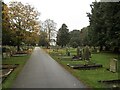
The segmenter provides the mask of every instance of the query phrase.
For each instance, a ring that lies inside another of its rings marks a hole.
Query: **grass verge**
[[[20,72],[29,58],[30,58],[30,55],[26,55],[26,56],[17,57],[13,57],[7,58],[2,60],[2,64],[19,64],[19,66],[8,76],[2,84],[2,87],[3,89],[7,88],[11,88],[12,85],[17,76]]]
[[[73,69],[67,66],[68,62],[70,64],[82,64],[87,62],[83,61],[71,61],[72,56],[65,56],[65,49],[61,49],[57,52],[52,51],[54,50],[49,50],[49,53],[51,56],[53,58],[59,63],[73,75],[79,79],[81,81],[87,85],[88,87],[93,88],[109,88],[113,87],[110,85],[104,84],[97,82],[100,80],[109,80],[118,79],[118,73],[113,73],[107,70],[108,67],[109,69],[109,65],[110,59],[115,58],[117,58],[117,55],[116,54],[108,53],[100,53],[92,54],[92,56],[91,61],[96,63],[98,64],[102,64],[103,66],[103,68],[100,68],[92,70],[79,70]],[[75,49],[71,49],[71,55],[74,55],[76,51]]]

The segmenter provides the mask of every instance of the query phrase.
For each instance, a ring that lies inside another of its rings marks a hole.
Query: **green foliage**
[[[108,3],[102,2],[94,2],[91,6],[92,10],[91,15],[89,12],[88,15],[90,22],[90,28],[89,32],[90,44],[92,45],[94,44],[96,46],[106,46],[108,48],[116,46],[120,48],[119,46],[120,44],[120,8],[119,10],[120,6],[120,3],[116,3],[115,1],[114,3],[108,2],[110,3],[106,2]]]
[[[49,40],[47,38],[47,33],[42,31],[41,32],[40,36],[39,39],[40,37],[39,44],[37,45],[42,46],[49,46]]]
[[[78,46],[77,42],[73,41],[72,43],[71,41],[69,42],[70,46],[74,47],[72,48],[77,48],[79,45]]]
[[[81,45],[81,40],[80,31],[78,30],[74,30],[70,32],[69,31],[70,37],[69,45],[75,48]]]
[[[66,24],[62,24],[62,25],[58,32],[57,37],[57,45],[63,46],[62,47],[67,45],[69,42],[69,28],[68,30]]]
[[[82,28],[80,33],[81,41],[81,45],[83,46],[84,45],[88,45],[89,43],[89,39],[88,35],[89,31],[88,33],[89,29],[89,26],[87,27]]]

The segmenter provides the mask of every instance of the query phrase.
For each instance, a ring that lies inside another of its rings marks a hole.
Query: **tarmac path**
[[[44,51],[39,47],[35,47],[35,48],[30,58],[25,65],[23,69],[18,76],[14,82],[12,88],[87,88],[83,83],[78,80],[73,76],[66,70],[53,59]]]

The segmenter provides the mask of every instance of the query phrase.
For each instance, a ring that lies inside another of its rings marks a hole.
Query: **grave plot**
[[[77,54],[72,56],[72,61],[77,61],[82,60],[82,47],[81,49],[78,45],[76,52],[76,53]]]
[[[67,56],[62,56],[61,59],[63,61],[71,61],[72,60],[71,57]]]
[[[9,47],[3,46],[2,51],[3,51],[2,56],[4,58],[10,58],[12,55],[14,57],[25,56],[31,53],[33,49],[22,49],[22,47],[20,51],[16,51],[18,50],[14,47]]]
[[[13,57],[15,57],[26,56],[28,54],[14,54]]]
[[[9,64],[4,64],[0,67],[2,67],[1,70],[0,74],[0,78],[2,78],[2,82],[5,81],[5,80],[14,70],[18,65],[19,64],[13,64],[15,65]]]
[[[13,69],[17,67],[19,65],[17,64],[3,64],[2,67],[2,69]]]
[[[21,56],[25,56],[29,54],[28,53],[27,51],[21,51],[17,52],[13,55],[11,56],[17,57]]]
[[[14,70],[12,69],[3,69],[2,71],[1,69],[0,78],[2,78],[2,82],[7,78],[9,74],[12,74],[10,73]]]
[[[29,52],[25,51],[18,51],[14,54],[27,54]]]
[[[90,47],[86,45],[86,46],[82,48],[78,46],[76,51],[76,55],[73,55],[72,60],[73,61],[87,60],[89,61],[91,57],[91,53],[89,48]]]
[[[83,49],[82,54],[80,51],[82,50],[79,50],[79,46],[77,50],[77,55],[72,58],[75,62],[76,59],[76,61],[81,60],[83,60],[84,63],[84,61],[87,63],[83,64],[68,64],[66,65],[74,69],[87,69],[85,70],[92,69],[100,68],[103,66],[101,64],[97,64],[90,61],[91,55],[91,53],[88,46],[85,46]]]
[[[82,57],[75,55],[73,55],[72,60],[73,61],[77,61],[82,60]]]
[[[120,88],[120,79],[117,79],[113,80],[101,80],[97,82],[104,84],[106,87],[111,88]]]
[[[103,66],[100,64],[68,64],[66,65],[74,69],[83,69],[87,70],[92,69],[101,68]]]
[[[101,83],[110,88],[120,88],[120,79],[114,79],[112,80],[100,80],[97,82]],[[111,58],[109,65],[109,69],[106,69],[113,73],[117,73],[118,71],[118,60],[114,58],[112,60]],[[118,78],[119,78],[119,77],[118,76]]]
[[[17,57],[21,56],[25,56],[32,53],[33,49],[31,48],[27,49],[29,48],[21,48],[21,50],[20,51],[16,51],[12,56]]]

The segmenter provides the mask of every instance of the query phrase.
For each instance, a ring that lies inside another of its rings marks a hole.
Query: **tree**
[[[10,28],[9,18],[8,13],[8,7],[3,1],[2,4],[2,45],[12,45],[13,44],[11,36],[12,36],[12,30],[8,29]],[[8,37],[9,37],[9,38],[8,39]]]
[[[47,38],[47,33],[43,31],[41,31],[41,33],[39,37],[40,39],[39,40],[39,44],[37,45],[42,46],[49,46],[49,42]]]
[[[101,46],[101,49],[103,45],[104,47],[105,45],[106,49],[110,49],[110,47],[112,47],[116,46],[120,48],[119,46],[120,42],[119,44],[120,40],[120,30],[119,32],[120,26],[120,10],[117,8],[120,8],[120,4],[118,3],[109,3],[111,2],[107,3],[96,2],[91,5],[92,10],[91,15],[89,12],[88,16],[90,21],[90,27],[89,34],[91,41],[91,43],[95,43],[93,44]]]
[[[56,24],[53,20],[49,19],[48,19],[44,21],[43,24],[43,28],[44,30],[47,34],[48,40],[50,44],[50,39],[54,38],[55,37],[56,29]]]
[[[69,31],[70,37],[69,45],[76,48],[77,47],[81,45],[81,40],[80,31],[78,30],[74,30],[70,32]]]
[[[58,32],[57,37],[57,45],[63,46],[62,47],[67,45],[68,44],[70,39],[69,38],[69,30],[66,25],[67,24],[62,24],[62,25]]]
[[[90,27],[91,31],[89,31],[89,35],[91,39],[91,44],[94,44],[96,46],[101,45],[99,46],[103,46],[105,41],[103,40],[105,40],[104,36],[105,36],[103,32],[102,34],[102,25],[104,22],[102,17],[103,13],[102,9],[100,9],[100,3],[95,2],[91,5],[92,13],[93,14],[89,15],[90,23]]]
[[[89,26],[82,28],[80,32],[80,37],[82,47],[84,45],[89,45],[89,37],[88,36]]]
[[[32,32],[26,31],[25,35],[26,34],[25,36],[27,37],[23,39],[23,43],[26,45],[33,45],[34,46],[39,43],[39,39],[40,39],[38,34],[34,32]]]
[[[10,26],[12,30],[14,30],[16,36],[15,38],[15,42],[17,39],[17,43],[18,51],[20,50],[20,46],[23,41],[24,43],[24,39],[28,38],[27,37],[26,31],[35,32],[33,33],[38,33],[39,28],[39,24],[37,20],[38,20],[39,12],[37,10],[36,11],[34,7],[32,7],[28,4],[25,5],[20,2],[10,2],[9,7],[9,12],[8,14],[10,18],[10,22],[11,26]]]
[[[0,30],[0,45],[2,45],[2,30]],[[1,25],[2,21],[2,17],[1,16],[2,16],[0,12],[0,27],[1,29],[2,27],[2,23]],[[2,1],[0,1],[0,11],[2,11]],[[1,51],[1,47],[0,49]]]

